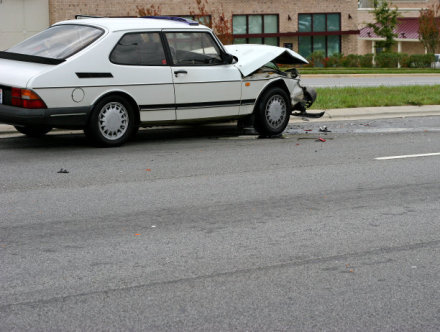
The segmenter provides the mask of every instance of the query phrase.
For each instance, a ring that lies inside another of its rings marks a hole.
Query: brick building
[[[252,1],[222,0],[218,1],[208,0],[206,8],[207,17],[202,17],[202,21],[215,20],[221,12],[230,20],[235,43],[263,43],[288,47],[306,56],[313,51],[320,50],[329,55],[336,53],[348,54],[353,53],[363,54],[371,53],[378,38],[364,29],[368,22],[373,22],[374,18],[371,12],[373,0],[329,0],[325,1],[309,0],[256,0]],[[138,16],[140,8],[154,8],[159,10],[162,15],[188,16],[198,12],[196,0],[77,0],[0,0],[0,51],[10,46],[58,21],[72,19],[78,14],[104,16]],[[392,6],[397,6],[401,16],[398,31],[396,51],[412,54],[426,52],[418,39],[417,20],[421,9],[440,2],[437,0],[391,0]]]
[[[439,0],[390,0],[390,7],[397,8],[399,13],[398,24],[394,32],[397,34],[396,40],[397,42],[394,48],[395,52],[411,54],[421,54],[426,53],[423,44],[419,41],[418,27],[419,29],[418,19],[421,10],[439,3]],[[360,30],[358,52],[360,54],[375,53],[375,44],[380,38],[373,33],[371,29],[365,27],[368,22],[374,22],[374,17],[371,13],[373,5],[373,0],[360,0],[358,12],[358,29]]]
[[[202,19],[215,20],[219,13],[224,13],[226,19],[231,20],[232,30],[235,43],[262,43],[289,47],[305,56],[316,50],[322,51],[328,55],[336,53],[357,53],[358,43],[358,24],[357,20],[358,4],[356,0],[329,0],[325,1],[311,0],[265,0],[243,1],[231,0],[215,1],[211,0],[206,3],[206,12],[209,16]],[[196,0],[155,0],[151,1],[139,0],[49,0],[49,14],[51,24],[60,20],[71,19],[77,14],[83,14],[105,16],[138,16],[138,7],[159,9],[161,15],[169,15],[186,16],[197,12]]]

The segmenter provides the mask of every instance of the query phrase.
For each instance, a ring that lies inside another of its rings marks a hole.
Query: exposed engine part
[[[315,89],[308,87],[309,88],[305,87],[302,88],[304,93],[305,106],[306,108],[310,108],[316,99],[317,95],[317,93]]]
[[[286,73],[291,76],[289,77],[294,79],[296,78],[300,78],[298,77],[300,76],[298,70],[295,68],[291,68],[286,70],[285,69],[285,73]]]
[[[325,113],[325,111],[317,113],[308,113],[306,108],[310,108],[316,99],[317,95],[317,93],[315,89],[308,87],[301,87],[303,91],[303,99],[293,106],[292,113],[293,116],[297,116],[314,118],[318,118],[322,117]],[[295,112],[295,111],[299,111],[300,112]]]

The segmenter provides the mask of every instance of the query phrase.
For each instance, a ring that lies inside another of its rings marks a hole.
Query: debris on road
[[[67,170],[62,168],[56,173],[67,174],[70,172]]]
[[[326,132],[324,133],[332,132],[326,127],[328,126],[323,126],[319,128],[320,133],[321,132]]]
[[[326,142],[326,139],[320,137],[317,141]]]

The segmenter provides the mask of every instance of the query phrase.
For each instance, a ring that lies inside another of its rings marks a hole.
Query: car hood
[[[297,53],[289,49],[273,46],[265,45],[243,44],[236,45],[229,45],[225,46],[226,51],[232,55],[238,58],[238,62],[235,64],[242,74],[245,76],[249,75],[271,61],[281,64],[308,64],[307,60]]]
[[[0,59],[0,85],[12,86],[16,87],[23,88],[27,87],[29,80],[41,73],[50,70],[54,66],[42,64],[27,62],[18,61],[5,59]]]

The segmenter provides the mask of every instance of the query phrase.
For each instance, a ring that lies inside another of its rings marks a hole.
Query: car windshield
[[[79,25],[58,25],[45,30],[38,34],[8,49],[7,52],[58,59],[65,59],[81,50],[93,42],[103,34],[103,30],[89,26]]]

